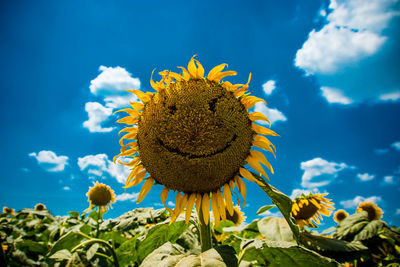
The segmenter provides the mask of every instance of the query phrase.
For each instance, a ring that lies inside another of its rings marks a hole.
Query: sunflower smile
[[[173,148],[169,147],[166,145],[164,143],[161,139],[157,139],[157,140],[162,147],[169,151],[169,152],[178,154],[184,157],[186,157],[190,159],[203,158],[214,156],[218,154],[222,153],[228,149],[237,138],[237,137],[236,133],[229,142],[227,142],[226,146],[223,148],[216,151],[215,152],[203,155],[197,155],[189,153],[186,153],[181,151],[177,148]]]

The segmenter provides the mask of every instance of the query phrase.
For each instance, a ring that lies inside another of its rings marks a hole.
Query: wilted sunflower
[[[12,209],[7,207],[3,207],[3,213],[11,215],[14,215],[15,209]]]
[[[349,215],[346,211],[341,209],[342,210],[338,210],[335,212],[333,217],[334,221],[338,223],[345,219],[345,218],[349,216]]]
[[[139,204],[155,183],[166,186],[161,193],[161,199],[164,205],[170,190],[178,191],[174,210],[166,207],[172,214],[172,223],[186,207],[186,221],[188,223],[194,204],[199,214],[200,206],[204,214],[204,221],[208,225],[210,202],[215,218],[223,218],[225,214],[224,198],[230,215],[234,212],[231,190],[236,186],[243,197],[245,206],[246,188],[242,178],[252,181],[257,181],[249,171],[243,167],[247,164],[267,178],[267,175],[260,163],[264,165],[273,173],[272,167],[260,151],[252,150],[252,146],[267,150],[274,154],[275,148],[264,135],[278,135],[271,130],[255,124],[254,121],[260,120],[269,121],[262,113],[256,112],[249,114],[248,110],[257,103],[266,101],[246,93],[251,77],[251,73],[247,83],[234,85],[227,81],[220,82],[226,76],[236,75],[235,71],[222,71],[228,64],[222,64],[215,67],[204,78],[204,68],[193,56],[188,65],[188,70],[182,67],[182,74],[166,71],[158,73],[163,77],[159,83],[150,78],[151,85],[157,92],[153,93],[149,92],[145,93],[137,90],[126,90],[135,94],[142,102],[131,102],[131,108],[119,110],[130,114],[116,122],[129,125],[121,131],[128,133],[120,139],[121,153],[115,157],[132,157],[131,161],[127,163],[119,161],[117,162],[133,168],[124,188],[135,186],[145,180],[138,198]],[[130,142],[124,145],[124,139]],[[145,179],[147,172],[149,176]]]
[[[235,226],[238,226],[242,224],[242,223],[246,218],[247,217],[243,215],[245,214],[241,211],[239,206],[236,206],[232,209],[234,209],[233,215],[230,215],[229,211],[226,208],[226,220],[228,220],[234,223]]]
[[[328,209],[334,209],[333,204],[329,199],[323,198],[329,193],[319,194],[314,194],[310,193],[308,196],[303,194],[299,197],[295,198],[292,205],[292,210],[291,215],[295,218],[297,223],[302,230],[306,224],[308,227],[312,227],[316,228],[314,222],[318,224],[320,223],[320,219],[322,220],[321,214],[326,216],[330,216],[331,212],[333,212]]]
[[[102,183],[98,183],[98,181],[97,180],[93,187],[90,187],[89,190],[86,195],[88,196],[88,201],[90,202],[90,206],[88,210],[90,210],[94,208],[94,206],[97,206],[101,212],[106,212],[108,207],[112,208],[111,203],[115,202],[116,200],[114,192],[110,187]]]
[[[35,205],[35,210],[37,211],[41,211],[46,210],[46,206],[44,204],[40,203],[39,203]]]
[[[382,218],[383,211],[376,205],[372,202],[363,202],[362,204],[361,202],[357,208],[356,212],[366,211],[368,214],[368,219],[372,221],[373,220],[378,220],[381,218]]]

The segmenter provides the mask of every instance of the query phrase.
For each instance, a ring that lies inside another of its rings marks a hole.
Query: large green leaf
[[[247,238],[254,238],[260,236],[261,234],[259,231],[258,227],[258,223],[259,219],[257,219],[253,221],[248,225],[238,234],[240,237]]]
[[[282,241],[254,240],[253,241],[244,243],[240,257],[240,259],[250,262],[256,261],[260,266],[301,266],[326,267],[337,266],[337,263],[333,260],[322,256],[315,252],[296,245],[294,243]]]
[[[70,250],[77,245],[84,239],[85,239],[82,235],[76,232],[72,231],[71,231],[60,238],[54,245],[51,250],[49,255],[51,255],[55,253],[55,252],[59,250],[64,249]]]
[[[365,225],[360,232],[359,232],[354,236],[354,240],[359,241],[369,239],[377,235],[384,228],[388,226],[383,222],[379,220],[374,220],[369,222]]]
[[[141,261],[149,254],[157,248],[169,241],[169,242],[174,243],[183,233],[188,227],[188,224],[185,224],[185,221],[178,221],[170,225],[166,224],[159,224],[151,228],[147,234],[144,240],[139,244],[138,248],[138,252],[139,260]]]
[[[125,242],[115,251],[117,255],[118,261],[121,266],[126,266],[135,264],[138,260],[137,259],[137,249],[138,239],[137,241],[136,237]]]
[[[168,242],[156,249],[144,259],[140,266],[143,267],[154,267],[158,266],[169,267],[176,266],[176,264],[186,256],[184,249],[180,246],[176,244],[172,244]]]
[[[281,218],[270,217],[266,217],[257,222],[258,228],[261,234],[269,240],[278,241],[286,241],[290,242],[294,241],[293,234],[288,224],[285,219]]]
[[[365,211],[361,211],[363,212],[358,212],[345,218],[337,227],[336,233],[334,233],[332,237],[348,241],[352,241],[354,238],[354,236],[358,234],[369,222],[368,217],[368,213]]]
[[[299,233],[299,229],[296,223],[294,218],[291,216],[292,204],[292,200],[287,196],[274,187],[268,184],[262,177],[257,174],[253,172],[252,171],[253,176],[263,184],[263,186],[260,185],[261,189],[270,197],[272,201],[278,208],[279,209],[286,220],[292,231],[295,239],[298,240]]]
[[[26,239],[16,243],[16,247],[21,250],[27,252],[32,252],[42,254],[44,254],[48,252],[48,249],[45,244],[34,241],[32,240]]]
[[[275,205],[268,205],[261,207],[257,212],[256,214],[259,215],[269,210],[270,210],[270,209],[275,207]]]
[[[51,258],[49,259],[64,260],[68,260],[72,258],[72,256],[71,252],[66,249],[61,249],[63,250],[60,250],[56,252],[48,258]]]

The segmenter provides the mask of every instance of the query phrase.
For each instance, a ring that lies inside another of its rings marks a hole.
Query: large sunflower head
[[[334,209],[333,204],[330,199],[326,199],[325,196],[329,193],[319,194],[314,194],[310,193],[308,196],[303,194],[299,197],[295,198],[293,202],[292,207],[291,215],[295,218],[297,223],[301,229],[304,228],[304,225],[315,228],[317,227],[314,223],[319,224],[322,219],[321,214],[329,217],[332,211],[330,209]]]
[[[377,205],[372,202],[363,202],[362,204],[361,202],[357,208],[356,212],[366,211],[368,214],[368,219],[372,221],[373,220],[378,220],[382,218],[383,212]]]
[[[339,223],[349,216],[349,215],[345,210],[339,209],[341,210],[337,210],[334,214],[333,218],[335,222]]]
[[[40,203],[39,203],[35,205],[35,210],[38,211],[42,211],[46,210],[46,206],[44,204]]]
[[[11,215],[14,215],[15,209],[7,208],[9,207],[4,206],[3,209],[3,213]]]
[[[90,210],[97,206],[101,212],[106,212],[108,207],[112,208],[111,203],[115,202],[116,200],[114,192],[110,187],[102,183],[98,183],[98,181],[97,180],[93,187],[90,187],[89,190],[86,195],[88,196],[88,200],[90,203],[89,211]]]
[[[131,108],[119,110],[129,114],[116,122],[129,125],[121,131],[127,133],[120,139],[121,153],[114,158],[114,162],[119,156],[132,158],[130,162],[117,162],[133,168],[126,182],[125,189],[134,186],[145,180],[138,199],[139,203],[155,183],[166,186],[161,193],[161,199],[164,204],[170,190],[178,191],[174,210],[167,208],[172,214],[172,222],[186,207],[186,221],[188,221],[195,203],[198,212],[201,206],[205,213],[205,223],[208,224],[210,202],[215,218],[224,218],[225,212],[224,197],[230,214],[234,212],[231,193],[236,185],[243,197],[245,205],[246,188],[242,178],[256,181],[252,174],[243,167],[247,164],[259,173],[268,177],[261,164],[263,164],[273,173],[272,167],[261,152],[251,148],[256,147],[267,150],[274,154],[275,148],[265,135],[278,135],[269,129],[255,124],[256,120],[269,121],[263,114],[256,112],[249,114],[248,110],[258,102],[266,101],[246,93],[251,76],[246,84],[233,84],[227,81],[220,82],[225,77],[237,74],[233,71],[223,71],[227,64],[216,66],[204,78],[204,68],[193,56],[188,65],[188,69],[181,67],[182,74],[168,71],[159,72],[162,78],[159,82],[150,81],[151,86],[155,89],[156,93],[128,90],[136,95],[141,102],[137,103],[131,102]],[[129,141],[125,145],[124,140]]]

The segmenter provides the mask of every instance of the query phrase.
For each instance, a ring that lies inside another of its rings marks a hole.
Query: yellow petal
[[[199,215],[201,206],[202,198],[202,197],[200,193],[197,193],[196,196],[196,210],[198,215]]]
[[[123,145],[124,147],[123,142],[124,139],[129,140],[135,140],[137,137],[137,133],[129,133],[125,135],[121,138],[120,138],[119,143],[122,147]]]
[[[141,158],[139,157],[138,157],[134,158],[134,159],[127,163],[121,162],[123,161],[118,160],[118,163],[125,166],[132,167],[136,166],[141,160]]]
[[[164,187],[164,188],[161,192],[160,196],[162,203],[166,209],[167,209],[170,214],[173,214],[173,210],[167,206],[166,207],[165,202],[168,196],[169,190],[167,187]]]
[[[141,100],[143,102],[148,102],[150,101],[153,94],[149,92],[145,93],[139,90],[131,89],[127,89],[126,91],[130,92],[136,95],[140,101]]]
[[[230,188],[228,184],[225,184],[223,188],[223,190],[226,206],[230,215],[233,216],[234,212],[232,198],[231,192]]]
[[[216,192],[212,192],[211,199],[211,207],[212,209],[215,222],[215,227],[217,227],[219,226],[220,218],[219,210],[217,202],[217,196]]]
[[[262,120],[267,122],[270,126],[270,122],[266,116],[260,112],[254,112],[250,114],[249,115],[249,119],[252,121]]]
[[[259,151],[254,150],[250,150],[250,155],[256,160],[264,165],[270,170],[273,175],[274,173],[274,171],[271,165],[267,160],[263,154]]]
[[[138,111],[143,110],[144,106],[143,104],[138,102],[133,102],[131,101],[129,102],[131,106],[133,109]]]
[[[129,175],[126,182],[126,185],[128,185],[133,177],[140,171],[143,169],[143,165],[139,165],[134,168],[133,169]]]
[[[160,88],[159,87],[153,80],[152,77],[155,70],[154,68],[151,75],[151,77],[150,81],[151,87],[157,91],[159,91]]]
[[[173,78],[178,81],[182,81],[183,79],[183,77],[179,74],[174,72],[170,72],[169,75]]]
[[[233,190],[234,190],[235,184],[233,180],[230,180],[229,183],[230,188]]]
[[[138,120],[138,119],[131,116],[127,116],[127,117],[122,118],[116,121],[116,123],[123,123],[129,125],[133,125],[137,124]]]
[[[132,180],[129,184],[122,188],[127,188],[135,186],[138,184],[142,182],[145,177],[147,173],[146,170],[144,170],[136,174],[134,179],[132,179]]]
[[[319,210],[321,208],[320,204],[315,200],[312,198],[310,198],[309,201],[314,204],[314,206],[318,208]]]
[[[182,76],[185,81],[189,81],[190,77],[190,75],[187,70],[183,67],[177,67],[181,69],[182,69]]]
[[[241,99],[241,103],[245,106],[246,109],[249,109],[253,107],[256,103],[260,102],[264,102],[266,104],[265,100],[262,99],[254,96],[246,96]]]
[[[130,149],[123,152],[119,154],[115,157],[113,158],[115,159],[114,161],[115,163],[116,157],[125,156],[131,156],[135,154],[138,150],[138,148],[133,148],[135,149]]]
[[[264,143],[268,146],[271,146],[276,153],[276,149],[274,145],[265,137],[261,135],[255,135],[254,137],[255,141],[259,141]]]
[[[239,172],[241,176],[252,182],[257,182],[257,180],[249,171],[244,168],[240,168]]]
[[[197,78],[197,68],[195,64],[194,57],[198,56],[196,55],[194,55],[191,59],[188,64],[188,71],[191,77],[193,78]]]
[[[123,132],[136,132],[137,134],[137,127],[127,127],[119,131],[118,135],[121,136],[120,134]]]
[[[269,146],[265,143],[260,141],[253,141],[252,144],[254,146],[268,151],[272,153],[275,158],[276,158],[276,156],[274,150]]]
[[[125,112],[129,114],[130,116],[135,117],[139,117],[140,113],[136,110],[130,108],[126,108],[124,109],[118,110],[113,113],[114,114],[121,112]]]
[[[218,83],[220,82],[220,80],[228,76],[232,76],[237,75],[237,72],[233,71],[224,71],[226,72],[221,72],[215,75],[214,79],[212,80]]]
[[[195,63],[196,62],[198,67],[197,69],[196,78],[201,79],[204,77],[204,69],[200,62],[199,61],[195,59]]]
[[[208,193],[204,193],[206,194],[203,194],[202,199],[201,209],[202,209],[203,218],[205,225],[208,225],[209,221],[209,197]]]
[[[269,178],[263,168],[258,162],[258,161],[253,158],[254,157],[249,156],[246,160],[249,165],[255,170],[263,175],[269,180]],[[257,185],[258,183],[261,187],[264,184],[256,179]]]
[[[243,202],[242,207],[244,207],[246,203],[246,196],[247,190],[245,184],[242,180],[242,179],[236,176],[235,179],[236,184],[238,188],[239,192],[242,196],[243,198]]]
[[[220,215],[222,219],[222,220],[226,220],[225,204],[224,201],[222,194],[220,190],[217,190],[217,202],[219,210]]]
[[[147,194],[151,189],[154,183],[154,179],[152,178],[148,178],[143,185],[143,186],[139,194],[138,201],[137,199],[137,204],[140,203]]]
[[[196,193],[192,193],[189,198],[188,201],[186,210],[185,221],[186,225],[189,221],[191,216],[192,210],[194,206],[196,198]]]
[[[213,81],[216,75],[220,73],[225,67],[228,67],[228,64],[222,63],[224,64],[221,64],[217,66],[216,66],[212,69],[210,71],[207,76],[207,79],[211,81]]]
[[[267,128],[261,126],[254,123],[252,123],[252,129],[257,133],[263,135],[265,135],[280,136],[277,134],[273,131]]]

